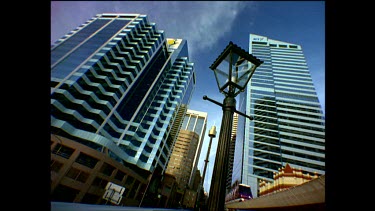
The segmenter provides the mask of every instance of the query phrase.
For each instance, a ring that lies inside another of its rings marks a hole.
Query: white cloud
[[[194,54],[195,49],[196,51],[207,48],[210,49],[216,42],[228,32],[229,32],[240,10],[244,8],[241,7],[241,2],[224,2],[221,1],[217,2],[211,2],[206,4],[202,6],[201,10],[199,10],[195,17],[201,21],[189,22],[190,26],[189,26],[191,33],[188,38],[192,46],[191,50],[191,54]]]
[[[158,25],[165,30],[167,37],[175,36],[176,37],[182,37],[188,40],[189,50],[189,54],[192,55],[199,50],[208,48],[209,49],[222,37],[231,30],[231,28],[239,13],[244,10],[249,6],[249,2],[233,1],[208,1],[187,2],[183,1],[181,2],[169,3],[167,8],[160,7],[161,11],[157,16],[163,16],[163,18],[158,17],[157,20],[169,20],[163,24],[158,21]],[[150,16],[150,21],[152,22],[152,16]],[[189,7],[191,9],[185,9]]]
[[[150,22],[157,23],[157,29],[162,29],[167,37],[183,38],[188,40],[189,52],[191,58],[194,53],[198,52],[202,49],[210,48],[222,37],[231,30],[231,28],[238,15],[244,10],[248,9],[254,2],[230,1],[159,1],[155,2],[149,1],[148,2],[126,1],[98,2],[73,2],[55,3],[51,5],[54,13],[51,18],[60,16],[59,22],[59,27],[65,23],[73,23],[73,28],[71,24],[62,32],[61,36],[79,25],[95,15],[99,13],[113,12],[120,13],[134,13],[147,14]],[[62,12],[67,10],[71,11],[70,13]]]

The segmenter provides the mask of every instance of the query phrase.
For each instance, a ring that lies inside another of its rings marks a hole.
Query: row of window
[[[292,45],[280,44],[270,43],[269,46],[272,47],[288,48],[296,49],[299,47],[296,45]],[[252,41],[252,44],[265,45],[269,44],[267,43],[269,42],[262,42],[256,41]]]
[[[122,195],[125,197],[134,198],[138,187],[141,183],[133,177],[124,173],[124,172],[119,169],[117,169],[114,179],[118,180],[120,184],[122,183],[126,188],[126,192]],[[76,181],[83,183],[86,183],[91,173],[72,167],[71,167],[64,176]],[[75,162],[83,165],[92,169],[95,167],[99,160],[93,157],[82,152],[81,151],[75,161]],[[50,151],[54,154],[62,157],[68,159],[70,158],[75,150],[72,148],[59,143]],[[104,161],[101,167],[100,166],[99,172],[107,176],[111,176],[116,169],[115,167],[105,162]],[[68,199],[61,195],[60,194],[61,188],[65,185],[59,184],[52,195],[52,198],[54,198],[58,201],[65,201],[70,202],[74,200],[74,195],[72,199]],[[104,189],[109,181],[99,176],[97,176],[90,185]],[[56,160],[52,159],[50,164],[51,172],[59,173],[62,168],[64,164]],[[84,198],[82,201],[83,202],[87,201]],[[70,192],[65,190],[62,192]],[[70,189],[70,186],[65,188]],[[90,201],[92,203],[96,202]]]

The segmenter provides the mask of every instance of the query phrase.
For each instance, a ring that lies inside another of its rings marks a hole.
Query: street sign
[[[106,190],[103,196],[103,199],[106,199],[108,202],[108,200],[118,205],[121,202],[122,198],[122,194],[124,193],[125,189],[125,187],[120,186],[111,182],[108,182],[105,188]]]
[[[121,186],[111,182],[108,182],[105,188],[106,190],[110,190],[111,189],[115,191],[120,193],[122,195],[125,190],[125,187]]]

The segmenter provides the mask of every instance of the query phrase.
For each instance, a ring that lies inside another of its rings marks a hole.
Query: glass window
[[[203,129],[204,121],[204,117],[198,117],[198,119],[195,129],[194,133],[195,132],[199,135],[200,135]]]
[[[119,170],[118,170],[115,176],[115,180],[116,179],[120,181],[122,181],[125,175],[125,173]]]
[[[108,181],[99,177],[96,177],[93,182],[92,185],[95,186],[100,187],[104,189],[108,183]]]
[[[58,172],[59,172],[59,171],[63,165],[63,164],[57,161],[53,160],[51,160],[51,171]]]
[[[111,176],[112,172],[116,169],[114,167],[104,162],[100,170],[100,172],[108,176]]]
[[[76,160],[76,162],[88,167],[92,169],[93,169],[98,161],[99,160],[95,158],[90,156],[83,153],[80,153],[80,154]]]
[[[184,129],[185,130],[189,120],[189,116],[185,116],[184,119],[181,129]]]
[[[195,116],[191,116],[187,130],[192,131],[194,131],[194,126],[197,118]]]
[[[52,153],[68,159],[69,159],[72,154],[73,154],[74,150],[75,149],[59,144],[58,143],[52,151]]]
[[[126,180],[125,185],[131,185],[135,179],[129,175],[128,175]]]

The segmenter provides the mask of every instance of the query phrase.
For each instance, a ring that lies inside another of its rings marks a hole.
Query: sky
[[[270,39],[301,45],[320,103],[325,114],[325,1],[319,1],[51,1],[51,44],[96,15],[102,13],[134,13],[147,15],[149,22],[156,23],[156,30],[163,30],[166,38],[179,38],[187,40],[190,62],[194,63],[196,78],[196,87],[189,105],[189,109],[206,112],[208,116],[206,134],[203,144],[198,168],[202,175],[209,142],[208,130],[215,124],[218,133],[212,141],[204,183],[204,191],[209,191],[219,134],[222,115],[222,109],[217,105],[202,99],[204,95],[219,102],[223,101],[224,95],[219,92],[213,72],[209,67],[231,41],[246,51],[249,49],[249,33],[268,37]]]

